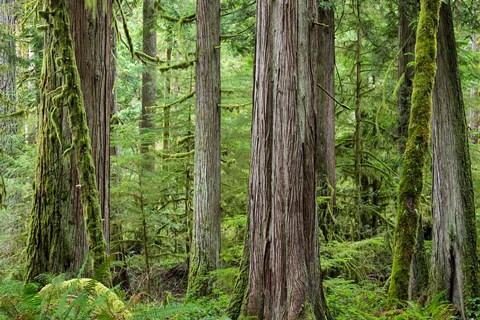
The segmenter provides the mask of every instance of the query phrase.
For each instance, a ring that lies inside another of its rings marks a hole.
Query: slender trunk
[[[194,178],[194,212],[192,246],[190,256],[188,291],[189,297],[198,297],[208,295],[211,291],[212,282],[208,273],[220,267],[220,243],[221,239],[220,228],[221,217],[220,206],[220,71],[220,0],[197,0],[196,19],[197,23],[196,74],[196,116],[195,139]]]
[[[320,7],[319,22],[325,26],[321,26],[320,39],[320,43],[323,44],[319,51],[320,69],[325,71],[320,73],[319,80],[319,84],[321,88],[319,96],[317,132],[319,144],[318,142],[317,170],[316,177],[319,190],[319,194],[324,200],[319,203],[319,207],[320,225],[324,238],[328,241],[334,221],[334,213],[336,201],[335,148],[335,104],[333,99],[334,95],[335,38],[334,19],[334,11],[331,7],[327,9]],[[322,1],[320,5],[331,5],[330,1]]]
[[[430,138],[430,128],[432,97],[436,66],[435,62],[436,54],[436,38],[441,0],[422,0],[420,15],[417,31],[415,54],[416,67],[413,83],[412,104],[409,125],[408,139],[404,155],[402,172],[400,180],[397,219],[394,235],[395,239],[394,256],[389,291],[389,296],[392,301],[398,300],[403,301],[408,298],[408,287],[410,275],[410,266],[414,250],[417,227],[417,213],[423,186],[423,171]]]
[[[418,15],[417,0],[399,0],[398,5],[399,23],[398,32],[398,36],[400,51],[398,57],[398,77],[400,84],[397,97],[398,119],[398,125],[397,129],[398,139],[398,146],[400,154],[403,155],[408,137],[408,125],[410,113],[412,86],[414,71],[413,63],[414,59],[415,39],[415,28],[413,23]]]
[[[361,19],[361,9],[360,0],[356,0],[355,5],[355,9],[357,17],[357,32],[356,55],[356,76],[355,101],[356,101],[355,116],[354,151],[354,161],[355,183],[357,195],[357,216],[358,214],[357,223],[358,223],[357,232],[359,232],[364,222],[363,212],[362,189],[362,147],[362,129],[361,90],[361,44],[362,40]]]
[[[463,319],[467,319],[466,311],[468,300],[478,296],[478,263],[476,251],[475,206],[471,171],[465,112],[457,60],[457,56],[452,15],[450,5],[442,4],[438,36],[437,70],[433,102],[432,140],[433,154],[433,189],[432,196],[433,218],[432,263],[432,274],[431,285],[433,294],[444,291],[446,299],[452,302],[461,314]]]
[[[16,89],[15,76],[15,66],[16,48],[14,39],[15,23],[15,0],[0,0],[0,26],[4,31],[6,36],[2,45],[4,46],[0,52],[0,64],[2,67],[0,74],[0,115],[7,115],[15,112]],[[9,135],[15,134],[17,130],[16,120],[0,120],[0,149],[9,152],[10,150],[10,144],[6,138]]]
[[[155,65],[144,64],[144,67],[142,75],[142,105],[141,112],[140,131],[143,136],[140,151],[145,154],[148,150],[149,146],[153,146],[154,140],[150,135],[149,129],[153,127],[151,120],[152,107],[156,105],[157,96],[156,92],[157,88],[157,74]],[[156,54],[156,13],[153,0],[143,0],[143,52],[154,57]],[[146,167],[153,170],[152,163],[148,163]],[[147,162],[151,162],[152,159],[146,159]]]
[[[163,131],[163,150],[169,150],[170,126],[170,112],[171,106],[165,106],[163,112],[164,110]],[[167,71],[165,74],[165,96],[166,100],[170,99],[171,91],[171,72]],[[166,61],[168,65],[171,62],[172,54],[172,48],[168,47],[166,50]]]

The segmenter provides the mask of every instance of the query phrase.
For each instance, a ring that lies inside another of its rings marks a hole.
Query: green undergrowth
[[[368,278],[374,278],[384,282],[390,273],[391,249],[384,237],[376,237],[354,242],[346,242],[332,241],[324,245],[321,249],[321,257],[322,269],[325,277],[334,278],[340,276],[346,279],[358,281],[364,280]]]
[[[443,301],[442,294],[437,295],[423,305],[409,300],[404,307],[400,309],[390,309],[387,300],[387,294],[386,289],[377,282],[365,281],[357,283],[351,280],[346,280],[342,278],[326,279],[324,283],[327,301],[332,315],[336,320],[348,320],[352,319],[361,320],[441,320],[456,319],[452,306],[447,302]]]

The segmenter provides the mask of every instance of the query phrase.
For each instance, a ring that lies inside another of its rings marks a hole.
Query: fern
[[[202,305],[195,303],[189,303],[183,304],[177,303],[174,303],[163,306],[153,307],[134,313],[133,318],[135,320],[150,320],[148,319],[162,320],[166,319],[173,320],[193,320],[198,319],[207,320],[229,320],[229,317],[218,315],[216,311],[209,308],[208,304]]]
[[[340,275],[348,279],[359,281],[366,279],[370,273],[377,273],[382,270],[382,266],[388,266],[390,262],[384,263],[378,259],[390,260],[390,254],[383,238],[371,238],[356,242],[342,242],[332,241],[322,248],[322,269],[327,276],[335,277]]]
[[[40,303],[40,300],[36,294],[38,287],[36,284],[28,284],[26,285],[19,281],[13,280],[3,280],[0,284],[0,291],[2,295],[0,298],[0,320],[7,319],[25,319],[23,320],[35,319]]]

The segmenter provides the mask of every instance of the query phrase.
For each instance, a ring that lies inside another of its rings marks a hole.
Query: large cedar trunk
[[[101,222],[101,211],[90,139],[79,74],[77,68],[72,37],[69,31],[70,25],[66,1],[45,0],[42,17],[48,21],[45,33],[44,56],[42,73],[40,114],[39,125],[37,166],[35,182],[35,192],[30,233],[27,248],[27,264],[26,277],[28,281],[34,280],[37,275],[43,273],[57,273],[67,271],[76,271],[73,254],[73,237],[70,229],[72,216],[71,209],[71,186],[80,190],[84,218],[80,224],[86,224],[88,246],[96,277],[105,282],[110,282],[106,262],[106,247]],[[72,168],[79,178],[78,184],[71,184],[68,173]],[[69,152],[77,159],[70,167]],[[69,131],[62,129],[63,125],[68,126]]]
[[[319,101],[318,87],[320,27],[313,22],[318,21],[318,9],[316,1],[292,1],[288,0],[275,2],[263,0],[257,2],[257,32],[255,69],[251,175],[250,179],[249,224],[250,258],[249,276],[242,315],[262,319],[325,319],[327,315],[320,272],[315,171],[317,143],[317,108]]]
[[[478,267],[476,247],[475,208],[467,133],[466,119],[458,67],[453,24],[450,6],[442,3],[438,36],[437,71],[433,102],[432,138],[433,156],[433,193],[432,197],[433,213],[432,270],[431,284],[434,293],[445,291],[445,298],[452,302],[465,319],[466,305],[469,299],[478,296],[478,281],[477,277]]]
[[[414,69],[413,65],[415,44],[415,28],[413,22],[416,19],[418,11],[417,6],[417,0],[399,0],[398,5],[399,22],[398,33],[399,46],[400,50],[398,57],[398,76],[400,83],[397,99],[398,117],[398,145],[400,154],[404,153],[408,135],[408,126],[410,114],[410,110]]]
[[[196,116],[195,139],[194,176],[194,209],[193,232],[189,271],[188,292],[190,297],[204,296],[210,292],[211,284],[208,273],[219,267],[220,257],[220,224],[221,220],[220,205],[220,0],[197,0],[196,19],[197,23],[196,74]]]
[[[329,240],[329,234],[333,228],[333,217],[336,200],[335,146],[335,103],[333,99],[334,95],[335,38],[334,19],[334,9],[328,6],[333,4],[329,1],[322,1],[321,4],[326,8],[320,7],[319,20],[321,24],[320,40],[321,46],[319,52],[320,69],[323,71],[319,73],[319,84],[321,88],[319,95],[317,131],[318,131],[317,172],[317,184],[319,188],[319,195],[325,197],[323,202],[319,204],[320,225],[324,238]]]
[[[98,1],[96,8],[89,9],[85,7],[85,0],[68,0],[68,10],[71,22],[71,30],[74,42],[76,60],[82,88],[91,142],[103,220],[103,228],[108,249],[109,245],[110,225],[110,120],[114,102],[114,94],[113,89],[115,73],[114,44],[114,38],[112,22],[112,0]],[[75,245],[79,253],[75,258],[76,267],[84,262],[86,252],[80,253],[85,240],[85,232],[82,224],[83,220],[79,189],[74,187],[78,184],[78,178],[73,167],[72,172],[72,190],[75,190],[72,204],[76,229],[75,236]],[[71,161],[76,161],[73,157]]]

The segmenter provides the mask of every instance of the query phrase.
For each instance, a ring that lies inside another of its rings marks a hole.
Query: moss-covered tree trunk
[[[404,156],[399,188],[398,210],[394,236],[395,240],[393,264],[389,290],[389,298],[394,301],[398,300],[402,301],[408,299],[408,288],[410,273],[410,266],[415,247],[415,240],[417,225],[419,203],[423,186],[423,171],[430,138],[430,126],[432,102],[432,94],[435,77],[436,66],[435,62],[436,56],[436,38],[441,0],[422,0],[420,15],[417,31],[415,53],[415,73],[413,83],[412,101],[408,134],[408,139]]]
[[[317,128],[318,132],[317,171],[317,184],[319,188],[318,193],[323,201],[319,203],[320,226],[324,237],[327,241],[332,231],[334,222],[334,213],[336,201],[335,144],[335,103],[333,99],[334,95],[335,38],[333,1],[320,1],[319,23],[321,23],[320,42],[322,45],[319,51],[320,70],[325,70],[319,74],[319,84],[322,88],[319,93],[318,116],[318,123]]]
[[[52,272],[63,272],[71,260],[71,244],[72,238],[66,225],[69,219],[68,213],[62,206],[68,208],[70,189],[61,183],[67,181],[65,171],[69,167],[64,165],[68,152],[74,152],[77,162],[75,166],[80,181],[76,187],[80,189],[90,254],[96,278],[107,283],[110,279],[106,256],[106,245],[102,228],[99,194],[96,183],[95,171],[80,80],[76,64],[73,43],[70,31],[70,23],[65,0],[45,0],[40,14],[45,20],[45,42],[42,74],[40,116],[38,143],[39,147],[36,173],[34,205],[32,211],[32,219],[27,248],[27,261],[26,280],[33,280],[39,273]],[[62,124],[67,116],[73,144],[67,146]]]
[[[188,296],[192,298],[208,295],[211,291],[212,282],[208,273],[219,267],[220,259],[221,223],[220,200],[220,80],[220,0],[197,0],[196,16],[197,26],[196,65],[196,113],[195,136],[194,179],[194,214],[192,243],[189,264]]]
[[[412,85],[414,73],[414,68],[413,63],[414,59],[415,37],[415,26],[414,22],[418,14],[418,7],[417,0],[398,0],[398,7],[399,22],[398,33],[399,47],[400,51],[398,57],[398,76],[400,83],[397,97],[398,119],[398,146],[400,154],[404,153],[408,135],[408,126],[410,113],[412,89]]]
[[[432,196],[433,214],[433,227],[431,283],[432,294],[445,291],[445,298],[452,302],[461,314],[463,319],[467,319],[466,309],[469,299],[477,297],[479,292],[478,283],[478,263],[476,251],[475,207],[465,112],[457,60],[457,56],[452,15],[450,5],[442,4],[438,36],[437,71],[434,91],[432,125],[433,169],[433,192]]]
[[[0,0],[0,28],[2,28],[2,48],[0,51],[0,64],[2,68],[0,72],[0,115],[8,115],[15,112],[16,86],[15,71],[16,47],[14,39],[15,29],[15,13],[16,9],[14,0]],[[9,152],[11,148],[10,147],[9,139],[5,139],[8,135],[16,133],[17,129],[16,121],[12,119],[2,119],[0,122],[0,149]]]
[[[247,241],[250,247],[248,276],[240,318],[252,318],[277,320],[290,319],[324,319],[328,317],[321,281],[319,253],[318,220],[316,205],[316,181],[315,177],[317,141],[317,106],[320,101],[318,83],[320,70],[319,51],[320,29],[317,2],[312,0],[293,1],[289,0],[276,1],[260,0],[257,4],[256,45],[252,139],[252,153],[249,198],[249,221]]]

